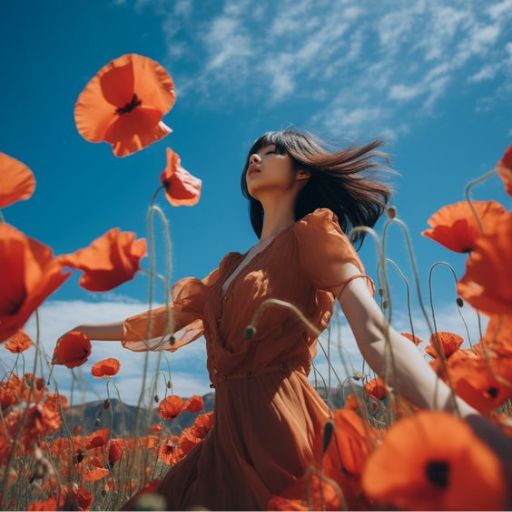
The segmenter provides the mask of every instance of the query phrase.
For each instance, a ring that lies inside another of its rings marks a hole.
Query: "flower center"
[[[426,467],[426,474],[429,481],[439,487],[443,489],[447,487],[448,483],[449,470],[449,466],[446,462],[442,461],[434,461],[429,462]]]
[[[123,106],[116,109],[116,113],[119,115],[122,115],[129,112],[133,110],[138,106],[142,104],[142,99],[141,101],[135,93],[134,93],[130,102]]]
[[[492,386],[488,388],[487,393],[491,398],[495,398],[497,397],[499,392],[498,388]]]

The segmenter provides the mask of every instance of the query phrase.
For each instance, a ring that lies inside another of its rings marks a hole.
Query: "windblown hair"
[[[376,149],[384,143],[380,138],[361,146],[351,145],[345,149],[329,150],[326,142],[310,132],[288,128],[284,130],[266,132],[254,142],[248,153],[241,178],[242,195],[249,200],[249,212],[251,224],[256,234],[260,239],[263,223],[264,210],[260,202],[249,194],[246,181],[246,173],[251,155],[269,144],[275,144],[277,153],[290,155],[296,172],[301,169],[312,173],[307,184],[299,191],[294,210],[294,216],[296,221],[320,207],[330,208],[337,216],[340,226],[347,235],[351,228],[362,225],[373,227],[385,210],[394,189],[389,185],[364,175],[372,172],[381,171],[398,174],[395,170],[380,165],[374,161],[374,157],[381,157],[389,164],[389,155]],[[360,240],[359,251],[367,232],[356,232],[351,239],[354,244]]]

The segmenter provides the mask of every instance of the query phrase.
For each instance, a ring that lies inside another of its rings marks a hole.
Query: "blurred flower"
[[[457,293],[476,309],[488,315],[499,314],[512,314],[512,272],[510,271],[512,258],[512,211],[500,217],[492,231],[481,236],[476,240],[474,249],[466,262],[465,275],[457,282]]]
[[[421,234],[434,240],[452,251],[464,253],[474,250],[477,238],[482,234],[480,227],[467,200],[450,205],[444,206],[428,219],[427,223],[432,227],[423,231]],[[486,232],[494,227],[495,223],[505,214],[505,208],[495,200],[489,201],[471,201],[481,221]]]
[[[4,153],[0,152],[0,208],[3,208],[21,200],[25,200],[31,197],[35,189],[36,182],[33,173],[26,165],[14,158]]]
[[[451,414],[439,411],[421,411],[413,416],[399,419],[387,432],[381,445],[371,453],[364,470],[362,481],[365,492],[372,498],[403,509],[414,510],[504,510],[506,492],[501,465],[494,453],[474,434],[468,424]]]
[[[91,370],[91,374],[96,377],[100,378],[113,376],[117,374],[120,367],[120,363],[118,359],[114,358],[106,358],[106,359],[99,361],[92,366]]]
[[[147,251],[145,238],[135,240],[135,234],[131,232],[120,232],[120,228],[113,228],[92,242],[89,247],[80,249],[73,253],[59,256],[59,260],[63,266],[79,269],[84,271],[78,284],[83,288],[92,291],[108,291],[133,278],[135,274],[139,269],[140,260],[145,256]]]
[[[158,413],[161,418],[166,419],[173,419],[181,413],[184,409],[185,405],[185,401],[180,396],[174,395],[170,395],[160,402],[158,409]]]
[[[429,339],[429,345],[425,348],[425,352],[434,358],[437,358],[438,356],[435,344],[437,339],[440,346],[440,351],[444,354],[445,358],[449,358],[462,344],[464,340],[462,337],[454,333],[446,331],[437,331],[437,333],[432,334]]]
[[[512,145],[509,145],[502,157],[498,162],[497,167],[498,174],[502,180],[507,194],[512,197]]]
[[[167,165],[160,177],[161,184],[165,187],[165,194],[167,199],[172,206],[178,206],[183,205],[192,206],[198,203],[201,193],[202,181],[191,174],[181,166],[179,155],[169,148],[167,148]]]
[[[32,238],[26,236],[8,223],[0,223],[0,342],[5,341],[21,329],[32,314],[72,273],[62,273],[62,266],[49,247]]]
[[[55,347],[52,360],[52,364],[57,364],[64,365],[69,368],[73,368],[82,365],[88,358],[91,352],[91,345],[90,338],[79,330],[74,330],[64,334],[64,335],[59,338]]]
[[[167,136],[172,130],[161,121],[164,114],[168,112],[177,100],[172,78],[158,62],[134,53],[121,56],[113,60],[99,70],[80,94],[75,105],[75,123],[80,134],[87,140],[93,142],[107,142],[113,145],[113,154],[118,157],[127,156]]]
[[[16,353],[20,353],[25,351],[29,349],[32,345],[32,341],[30,337],[26,333],[23,329],[20,329],[4,344],[5,348],[11,352]]]

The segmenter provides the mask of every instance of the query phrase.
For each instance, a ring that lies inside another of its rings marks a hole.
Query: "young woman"
[[[166,497],[168,510],[185,510],[197,505],[212,510],[266,510],[267,501],[304,473],[308,463],[322,449],[312,441],[332,412],[307,380],[311,365],[317,351],[317,337],[290,308],[275,305],[267,306],[257,319],[253,336],[247,339],[244,334],[258,306],[267,299],[274,298],[294,304],[321,332],[326,328],[338,299],[363,357],[378,375],[383,376],[385,367],[385,318],[374,298],[374,286],[346,233],[353,226],[373,226],[384,210],[392,191],[389,186],[364,176],[362,172],[379,168],[371,158],[386,155],[376,150],[382,141],[331,152],[321,140],[309,133],[289,130],[266,133],[255,141],[248,154],[241,178],[242,192],[249,201],[250,221],[260,242],[245,253],[229,252],[211,273],[202,279],[185,277],[173,285],[171,310],[174,321],[174,344],[161,338],[167,333],[168,309],[164,306],[152,310],[152,339],[145,341],[150,313],[146,311],[118,323],[76,327],[94,339],[120,340],[126,348],[137,351],[163,349],[174,351],[204,335],[207,349],[207,367],[215,393],[214,425],[205,438],[164,476],[157,491]],[[419,407],[455,412],[450,390],[436,375],[413,344],[390,327],[389,336],[396,363],[396,391]],[[464,418],[476,418],[478,429],[497,431],[466,403],[456,396],[458,408]],[[128,501],[121,510],[131,510],[134,502]],[[363,240],[365,233],[359,233],[354,241]]]

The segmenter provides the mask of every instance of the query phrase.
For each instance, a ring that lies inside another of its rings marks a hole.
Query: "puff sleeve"
[[[300,269],[317,289],[331,291],[340,286],[348,284],[355,276],[345,279],[339,277],[343,275],[342,268],[345,263],[353,263],[360,271],[359,276],[366,276],[366,281],[371,294],[374,295],[375,287],[372,279],[366,275],[365,269],[359,257],[350,240],[345,234],[339,224],[337,215],[328,208],[318,208],[295,223],[295,234],[298,245],[298,255]]]
[[[123,347],[136,352],[145,351],[165,350],[173,352],[199,338],[204,333],[203,314],[204,304],[208,287],[212,285],[218,277],[219,267],[218,267],[204,278],[186,277],[176,282],[171,289],[171,301],[169,306],[160,306],[126,318],[123,322],[123,336],[121,340]],[[173,334],[175,341],[172,346],[167,339]],[[148,332],[149,321],[152,316],[151,334]],[[174,322],[174,329],[170,328]]]

